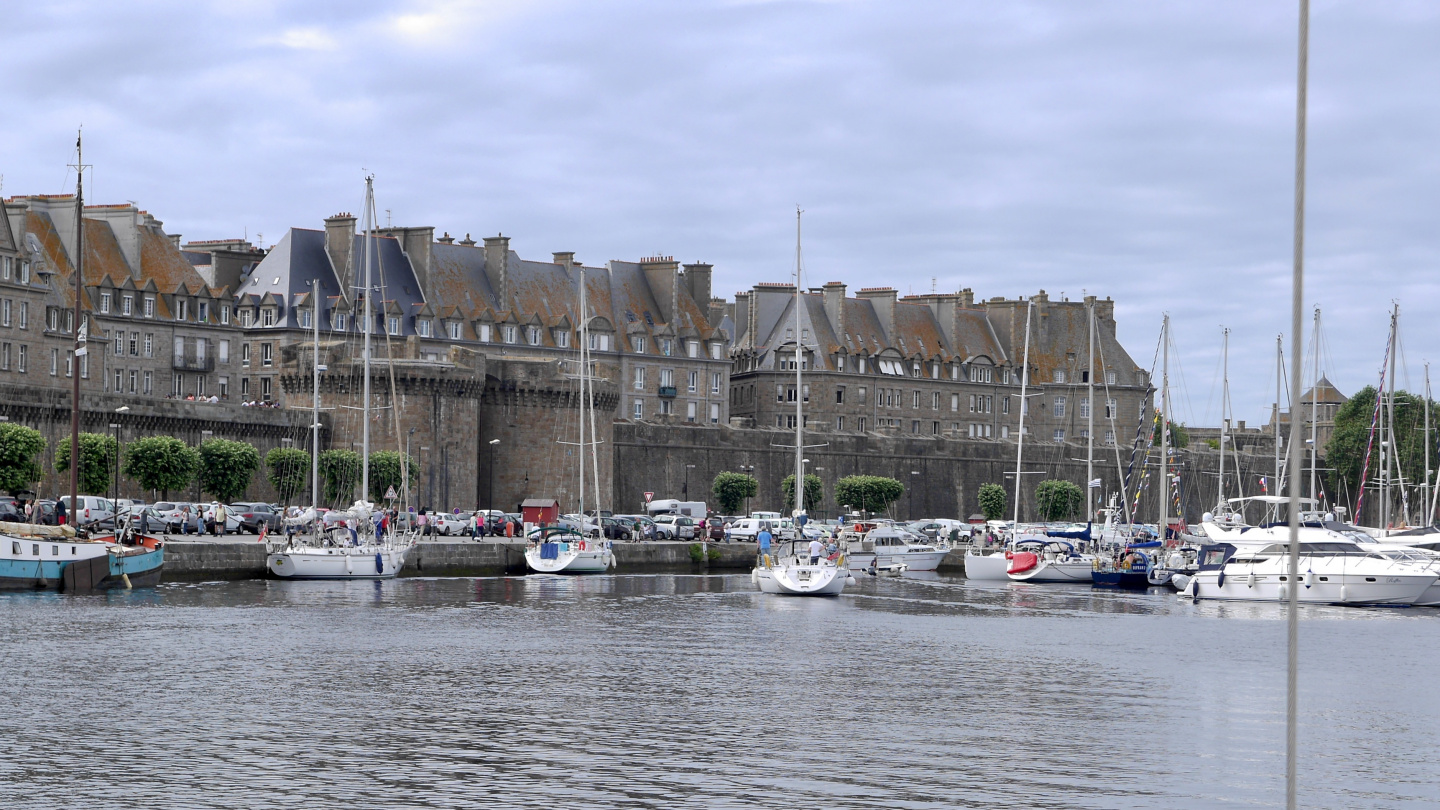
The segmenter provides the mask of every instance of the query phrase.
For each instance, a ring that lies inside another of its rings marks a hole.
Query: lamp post
[[[434,467],[432,463],[430,466],[427,484],[425,488],[424,500],[427,504],[427,508],[433,494],[434,476]],[[427,453],[432,449],[428,446],[422,446],[418,449],[423,453]]]
[[[690,469],[694,469],[696,465],[690,464],[685,464],[685,475],[684,484],[682,488],[682,494],[688,501],[688,475]]]
[[[110,426],[115,432],[115,443],[114,482],[113,486],[114,496],[111,503],[118,502],[118,494],[120,462],[120,444],[118,432],[120,426],[118,422],[116,423],[111,423]],[[129,407],[123,405],[114,409],[114,413],[123,413],[128,411]],[[116,516],[118,522],[118,504],[116,504]],[[119,527],[117,522],[116,530],[118,533]]]
[[[916,481],[916,477],[920,475],[919,471],[911,470],[910,474],[912,477],[912,483],[909,494],[909,516],[911,520],[915,519],[913,507],[914,486]]]
[[[493,488],[495,469],[500,439],[496,438],[489,441],[490,451],[490,465],[489,486],[487,496],[487,519],[488,517],[488,510],[494,509]]]

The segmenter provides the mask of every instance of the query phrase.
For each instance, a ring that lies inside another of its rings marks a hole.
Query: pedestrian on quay
[[[57,525],[66,525],[67,515],[67,508],[64,500],[57,499],[55,509]]]
[[[421,509],[417,517],[416,522],[420,532],[423,536],[429,534],[428,528],[427,509]]]
[[[478,541],[481,535],[483,527],[484,515],[477,509],[472,517],[471,528],[471,534],[472,540]]]
[[[760,530],[756,536],[762,567],[769,567],[769,558],[773,536],[769,530],[769,523],[762,523]]]
[[[180,520],[180,532],[183,536],[189,534],[189,506],[182,506],[179,516]]]
[[[194,520],[194,526],[197,537],[203,535],[204,520],[201,508],[197,504]]]
[[[825,546],[817,539],[812,539],[809,543],[810,565],[817,565],[825,552]]]
[[[508,515],[505,520],[505,537],[510,538],[514,537],[514,524],[513,520]]]
[[[381,512],[377,512],[372,515],[373,528],[377,544],[383,540],[384,526],[384,517]]]
[[[141,534],[147,534],[150,532],[149,521],[149,511],[148,507],[142,507],[140,514],[140,519],[139,523]]]

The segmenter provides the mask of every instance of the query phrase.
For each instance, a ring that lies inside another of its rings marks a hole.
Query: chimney
[[[660,321],[664,323],[673,323],[678,310],[679,276],[679,264],[670,256],[654,256],[641,259],[640,266],[653,295],[662,312],[658,313]]]
[[[177,250],[181,248],[182,240],[182,236],[179,234],[170,234],[168,237],[172,244]]]
[[[472,247],[476,245],[475,240],[471,239],[469,234],[467,231],[465,238],[458,243],[463,246]]]
[[[895,341],[894,327],[895,319],[895,308],[897,301],[897,293],[894,288],[886,287],[862,288],[857,294],[857,298],[871,301],[876,313],[877,318],[885,334],[884,342],[888,345]]]
[[[972,288],[965,288],[960,291],[960,306],[967,307],[974,307],[974,294]]]
[[[827,282],[822,289],[824,311],[836,338],[843,343],[847,329],[844,318],[844,306],[847,288],[843,282]]]
[[[747,291],[740,291],[735,294],[735,301],[733,313],[736,335],[732,337],[737,347],[742,345],[753,348],[754,342],[750,327],[751,319],[751,294]]]
[[[395,238],[400,241],[402,249],[409,260],[422,294],[429,293],[428,279],[433,268],[432,245],[435,240],[432,225],[423,227],[389,228],[377,230],[378,234]]]
[[[729,308],[729,304],[724,298],[712,297],[708,303],[707,321],[712,328],[717,327],[721,324]]]
[[[449,235],[447,230],[437,241],[441,243],[449,245],[454,243],[454,238]]]
[[[512,305],[508,281],[508,268],[509,238],[497,234],[497,237],[484,237],[485,271],[498,298],[498,309],[502,311],[510,309]]]
[[[712,265],[705,263],[697,263],[683,265],[686,286],[693,301],[703,309],[707,307],[711,298],[712,280]]]
[[[326,233],[326,249],[336,273],[343,278],[350,268],[350,261],[354,245],[356,217],[348,213],[341,213],[325,219]]]

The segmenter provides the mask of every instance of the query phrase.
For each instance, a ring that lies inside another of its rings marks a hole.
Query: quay
[[[446,538],[420,541],[400,574],[406,577],[441,576],[494,576],[525,573],[524,541],[487,538],[476,540]],[[266,545],[248,536],[166,540],[164,580],[248,579],[266,577]],[[706,548],[711,557],[702,564],[692,558],[692,542],[616,542],[613,547],[616,560],[615,573],[709,570],[714,571],[746,571],[753,566],[758,547],[753,543],[709,543]],[[941,569],[962,567],[964,550],[952,551],[941,564]]]

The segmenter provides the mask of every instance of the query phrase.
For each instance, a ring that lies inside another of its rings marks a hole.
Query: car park
[[[115,505],[111,500],[96,496],[78,496],[74,509],[70,508],[71,504],[70,496],[66,495],[58,499],[67,506],[66,512],[73,524],[80,527],[111,522],[112,524],[115,516]]]
[[[283,517],[271,504],[260,502],[238,502],[230,505],[227,511],[233,511],[238,518],[239,528],[236,532],[259,533],[264,527],[272,532],[281,530],[283,526]],[[327,515],[326,525],[330,525]]]

